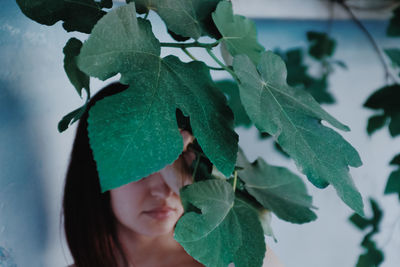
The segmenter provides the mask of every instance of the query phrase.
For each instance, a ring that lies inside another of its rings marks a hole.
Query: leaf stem
[[[230,73],[233,78],[239,83],[239,79],[237,75],[233,72],[234,71],[220,61],[215,55],[210,48],[206,48],[207,51],[209,55],[213,58],[215,62],[219,65],[225,70]]]
[[[193,60],[196,61],[200,61],[192,55],[187,49],[188,48],[182,48],[182,51],[189,57]],[[206,65],[207,67],[208,68],[212,70],[221,71],[226,70],[222,68],[214,67]]]
[[[144,19],[147,19],[149,14],[149,12],[147,12],[144,17]]]
[[[234,174],[233,189],[234,193],[235,192],[237,183],[237,172],[235,169]]]
[[[193,56],[187,49],[188,48],[183,47],[181,48],[184,53],[193,60],[196,61],[198,61],[198,59]]]
[[[221,41],[222,40],[219,40],[213,43],[202,43],[195,41],[196,42],[186,43],[174,43],[162,42],[159,44],[163,47],[182,48],[196,47],[207,48],[212,48],[218,45]]]

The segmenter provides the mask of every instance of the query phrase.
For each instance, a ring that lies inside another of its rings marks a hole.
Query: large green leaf
[[[227,95],[228,99],[228,104],[234,114],[235,126],[241,126],[248,127],[252,124],[249,118],[244,109],[240,99],[238,84],[230,80],[222,80],[224,81],[220,81],[216,82],[218,89],[222,92]]]
[[[176,225],[174,237],[192,257],[206,266],[217,267],[225,267],[233,261],[236,267],[261,267],[266,249],[264,238],[263,230],[258,217],[257,211],[243,200],[235,197],[234,192],[230,184],[222,180],[206,180],[208,181],[197,182],[181,190],[181,198],[186,208],[190,205],[192,205],[200,209],[201,213],[192,212],[186,212]]]
[[[78,31],[86,33],[90,33],[92,28],[96,23],[106,12],[101,10],[102,6],[111,7],[109,2],[101,4],[93,0],[76,0],[72,1],[64,0],[16,0],[21,10],[26,16],[39,23],[47,25],[52,25],[59,21],[64,21],[63,26],[67,31]]]
[[[316,187],[323,188],[330,184],[334,186],[338,194],[343,201],[358,213],[363,214],[363,204],[362,199],[353,182],[349,173],[348,165],[356,167],[362,165],[358,152],[336,132],[330,128],[323,126],[319,121],[324,120],[340,130],[349,130],[347,126],[342,124],[322,109],[316,101],[307,93],[301,90],[295,90],[286,84],[286,69],[283,61],[278,56],[271,52],[262,53],[260,64],[256,67],[246,55],[235,56],[233,66],[240,80],[240,96],[243,104],[250,118],[261,132],[266,132],[274,136],[281,147],[292,157],[299,168]]]
[[[259,63],[260,54],[265,50],[263,46],[258,43],[256,29],[254,22],[243,16],[233,14],[232,3],[228,1],[223,1],[218,4],[217,8],[212,15],[215,24],[222,35],[222,39],[231,55],[234,56],[242,54],[246,54],[255,63]]]
[[[244,168],[238,171],[238,176],[244,181],[246,190],[260,203],[267,209],[272,211],[281,219],[294,223],[304,223],[312,221],[317,218],[316,214],[310,209],[312,206],[312,197],[308,195],[306,187],[301,178],[291,172],[285,168],[268,165],[261,157],[257,158],[257,160],[250,164],[243,152],[239,149],[237,165]]]
[[[85,89],[88,95],[90,95],[90,86],[89,88],[90,77],[84,73],[78,68],[76,60],[82,46],[82,42],[75,38],[70,38],[63,50],[65,56],[64,59],[64,68],[67,75],[70,81],[75,88],[79,95],[81,96],[82,92],[82,89]]]
[[[89,137],[99,172],[103,191],[137,180],[163,168],[177,159],[183,147],[176,120],[176,110],[180,109],[185,116],[189,116],[193,133],[205,154],[219,170],[228,176],[232,173],[236,159],[238,136],[233,130],[233,114],[226,104],[226,100],[222,93],[218,91],[211,79],[208,68],[201,62],[182,63],[175,55],[160,59],[159,43],[152,33],[150,24],[146,21],[135,17],[135,7],[133,3],[110,12],[96,25],[89,39],[83,45],[78,63],[79,67],[88,74],[104,80],[121,72],[121,82],[131,85],[126,91],[106,98],[100,101],[89,111]]]
[[[135,2],[137,6],[138,11],[142,12],[148,12],[148,10],[155,10],[165,22],[169,30],[184,37],[190,37],[197,39],[204,35],[208,35],[214,37],[218,36],[214,25],[211,18],[211,14],[215,9],[217,5],[221,0],[129,0],[126,2]]]

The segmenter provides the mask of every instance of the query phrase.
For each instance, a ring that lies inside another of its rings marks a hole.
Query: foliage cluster
[[[239,124],[254,125],[263,134],[271,135],[284,152],[289,155],[314,186],[324,188],[331,184],[345,203],[358,214],[363,215],[363,201],[349,173],[349,166],[357,167],[363,164],[357,152],[337,131],[322,124],[322,119],[338,130],[348,131],[348,128],[321,108],[318,102],[331,103],[334,98],[326,91],[328,78],[334,64],[345,65],[332,59],[336,44],[327,34],[314,32],[308,32],[309,54],[325,68],[320,77],[311,77],[302,61],[304,55],[297,50],[273,53],[258,43],[255,25],[250,19],[233,13],[232,2],[223,0],[128,0],[126,5],[112,9],[112,0],[76,0],[72,2],[63,0],[16,0],[23,13],[40,24],[51,25],[61,20],[65,30],[90,34],[85,42],[72,37],[64,47],[64,68],[79,97],[84,90],[87,96],[86,103],[65,116],[58,125],[60,131],[66,130],[70,124],[79,119],[90,97],[90,77],[106,80],[118,74],[122,75],[119,82],[130,85],[127,90],[99,101],[89,112],[88,127],[90,143],[98,169],[103,192],[140,179],[174,162],[182,151],[183,144],[179,132],[176,114],[181,113],[188,118],[196,140],[191,149],[198,155],[192,166],[195,183],[181,189],[181,198],[186,211],[175,228],[175,238],[192,257],[207,266],[261,266],[265,253],[264,233],[273,235],[267,221],[259,221],[266,211],[272,212],[281,219],[294,223],[305,223],[316,219],[311,199],[301,178],[283,167],[272,166],[260,158],[250,163],[238,146],[238,136],[233,128]],[[162,42],[154,36],[148,14],[150,10],[156,12],[165,23],[169,34],[177,41],[173,43]],[[194,58],[189,50],[194,47],[203,48],[220,67],[211,67]],[[164,46],[182,49],[193,61],[185,63],[172,54],[161,58],[161,50]],[[222,44],[233,59],[232,64],[223,63],[212,51]],[[233,77],[231,81],[213,82],[209,71],[226,71]],[[203,43],[198,40],[203,36],[214,38],[215,42]],[[278,54],[286,59],[288,70],[283,59]]]

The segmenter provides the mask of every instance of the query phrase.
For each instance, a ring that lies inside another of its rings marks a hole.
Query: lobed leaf
[[[102,11],[102,7],[111,7],[109,2],[101,4],[93,0],[76,0],[72,1],[64,0],[15,0],[24,14],[31,19],[41,24],[44,24],[49,26],[54,24],[59,21],[64,21],[63,26],[66,31],[77,31],[86,33],[90,33],[92,28],[101,17],[107,13]]]
[[[199,209],[201,213],[191,212],[186,212],[177,223],[175,230],[174,237],[192,257],[206,266],[219,267],[224,267],[233,262],[236,267],[261,267],[266,249],[264,238],[263,230],[258,217],[257,211],[244,201],[236,197],[230,184],[222,180],[215,179],[195,183],[182,189],[180,195],[184,203],[193,205]]]
[[[324,58],[325,57],[329,57],[333,55],[335,51],[336,47],[336,41],[329,36],[328,34],[321,32],[320,32],[311,31],[307,32],[307,38],[310,43],[309,52],[310,55],[316,59],[320,60]]]
[[[215,11],[212,15],[215,24],[222,36],[222,40],[225,44],[227,49],[232,56],[243,54],[247,55],[254,63],[258,63],[261,53],[265,50],[263,46],[258,43],[256,29],[254,22],[243,16],[233,14],[232,3],[229,1],[221,1],[218,5]]]
[[[394,137],[400,134],[400,107],[397,100],[400,96],[400,85],[394,84],[379,89],[372,94],[367,100],[364,104],[364,108],[365,107],[378,110],[383,110],[383,114],[379,114],[374,116],[370,118],[368,123],[367,130],[374,131],[372,130],[378,129],[385,125],[389,118],[389,130],[390,134]]]
[[[319,121],[324,120],[340,130],[349,130],[349,128],[338,121],[322,109],[316,101],[307,93],[301,90],[295,90],[286,84],[286,69],[283,61],[276,55],[271,52],[264,52],[261,57],[260,63],[256,68],[249,58],[243,54],[234,58],[233,68],[240,80],[240,97],[249,117],[260,131],[273,135],[281,147],[292,157],[299,168],[316,187],[323,188],[330,184],[334,186],[339,196],[345,203],[359,214],[363,214],[363,204],[362,199],[353,182],[349,173],[349,166],[359,167],[362,163],[356,150],[337,133],[331,129],[322,125]]]
[[[238,171],[238,175],[242,181],[244,181],[246,190],[265,208],[273,212],[281,219],[294,223],[304,223],[312,221],[317,218],[316,214],[311,210],[312,206],[312,197],[308,195],[306,187],[301,178],[291,172],[285,168],[268,165],[261,157],[257,158],[257,160],[250,164],[243,152],[239,149],[237,165],[244,168]]]
[[[167,28],[174,33],[184,37],[190,37],[196,39],[200,38],[202,36],[206,35],[217,38],[219,37],[211,18],[211,14],[215,9],[217,5],[221,0],[129,0],[126,2],[135,2],[136,6],[140,13],[144,13],[153,10],[159,14],[166,24]]]
[[[96,160],[103,191],[143,178],[177,159],[183,147],[176,120],[176,109],[181,110],[185,116],[189,116],[193,133],[207,157],[227,176],[232,173],[236,159],[238,136],[233,130],[233,114],[227,105],[224,96],[216,89],[205,64],[198,62],[184,63],[174,56],[159,58],[160,48],[159,43],[152,33],[150,23],[135,16],[135,7],[133,3],[110,12],[96,25],[89,39],[84,43],[78,62],[79,68],[91,75],[103,80],[121,72],[121,82],[131,85],[126,91],[106,98],[100,101],[90,110],[88,122],[90,143]]]

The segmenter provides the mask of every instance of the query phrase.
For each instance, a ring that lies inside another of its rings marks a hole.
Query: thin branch
[[[378,54],[379,60],[380,60],[385,72],[385,78],[386,82],[388,82],[390,77],[394,82],[396,82],[396,78],[392,75],[386,62],[382,52],[372,35],[355,15],[350,8],[344,1],[345,0],[336,0],[336,2],[344,8],[349,14],[358,27],[361,29],[369,40],[377,54]]]

